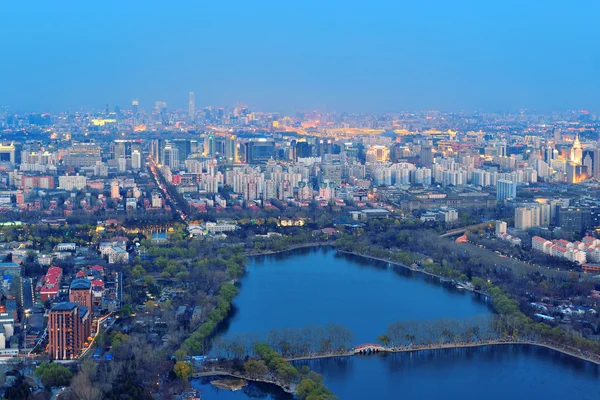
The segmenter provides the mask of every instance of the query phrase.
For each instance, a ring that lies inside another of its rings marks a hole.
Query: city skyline
[[[107,103],[123,107],[135,97],[144,105],[160,100],[179,108],[186,108],[186,94],[194,91],[196,104],[234,104],[241,100],[251,107],[276,112],[317,109],[353,112],[386,112],[423,109],[504,111],[524,108],[541,110],[600,109],[596,94],[600,86],[597,73],[600,57],[593,49],[599,33],[593,18],[600,5],[589,1],[571,9],[554,0],[541,7],[513,2],[478,3],[462,1],[451,5],[440,2],[424,5],[383,2],[369,9],[357,2],[329,3],[303,2],[300,7],[265,1],[248,8],[234,4],[185,4],[175,9],[150,1],[142,6],[109,2],[101,13],[92,5],[76,3],[48,4],[39,2],[35,8],[5,2],[0,5],[1,42],[8,61],[0,65],[0,76],[5,77],[0,94],[0,103],[18,111],[100,109]]]

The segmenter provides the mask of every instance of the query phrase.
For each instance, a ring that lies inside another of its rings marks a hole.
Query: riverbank
[[[386,347],[380,352],[389,353],[398,353],[419,352],[433,350],[457,349],[490,346],[517,345],[527,345],[545,348],[595,364],[600,366],[600,357],[593,358],[580,353],[574,349],[569,349],[552,344],[542,343],[531,341],[517,340],[515,341],[495,341],[464,343],[447,343],[430,345],[399,347]],[[361,354],[350,351],[345,353],[339,353],[299,357],[285,359],[288,361],[312,360],[339,357],[349,357]]]
[[[265,255],[272,255],[286,252],[304,248],[325,247],[332,246],[332,243],[328,242],[323,243],[319,242],[314,243],[306,243],[294,245],[281,250],[269,250],[253,251],[249,251],[244,253],[245,256],[250,257]]]
[[[279,382],[272,380],[264,378],[255,378],[246,376],[242,374],[237,374],[230,371],[220,370],[216,370],[196,372],[192,374],[192,379],[207,377],[219,377],[217,376],[229,377],[242,380],[270,384],[278,387],[285,392],[289,394],[295,395],[295,387],[290,387],[286,386]]]
[[[414,268],[393,260],[389,259],[372,256],[354,252],[348,251],[340,250],[336,248],[336,251],[343,254],[351,255],[361,257],[367,259],[374,260],[390,264],[401,267],[407,269],[411,271],[418,272],[423,274],[434,278],[438,278],[442,282],[450,282],[451,279],[432,273],[420,268]],[[482,291],[474,289],[466,289],[469,291],[483,296],[487,298],[490,297],[488,294]]]

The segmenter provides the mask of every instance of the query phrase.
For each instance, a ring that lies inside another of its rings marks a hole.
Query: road
[[[187,224],[187,216],[178,206],[177,200],[172,197],[167,188],[163,182],[162,176],[158,170],[158,166],[157,166],[152,158],[149,158],[148,166],[157,186],[160,190],[165,200],[169,205],[179,216],[183,222]]]
[[[446,232],[440,235],[440,237],[457,236],[466,232],[470,230],[474,230],[476,229],[483,228],[490,224],[490,221],[486,221],[488,222],[484,222],[472,225],[465,227],[453,229]]]
[[[34,298],[34,294],[33,287],[32,278],[26,278],[22,280],[22,290],[23,298],[22,296],[23,305],[23,309],[32,311],[35,303]]]

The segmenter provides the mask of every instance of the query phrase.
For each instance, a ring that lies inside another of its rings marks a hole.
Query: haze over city
[[[179,2],[175,5],[161,1],[110,1],[100,4],[77,1],[53,2],[0,2],[0,104],[16,111],[100,110],[107,104],[125,107],[134,97],[147,106],[161,99],[173,107],[185,107],[186,93],[195,91],[197,105],[229,106],[241,102],[257,109],[289,113],[300,110],[383,112],[420,109],[510,111],[526,108],[543,110],[600,109],[600,75],[600,53],[596,50],[600,29],[596,19],[600,9],[598,1],[580,1],[575,8],[561,1],[452,1],[406,2],[310,1],[296,2],[266,1],[252,2]]]
[[[600,103],[599,2],[519,1],[203,1],[0,2],[0,399],[13,400],[242,400],[551,399],[597,400],[600,389]]]

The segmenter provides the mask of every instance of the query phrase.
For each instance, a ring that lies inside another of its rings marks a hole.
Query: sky
[[[141,109],[149,109],[158,100],[167,102],[170,108],[186,107],[189,91],[195,92],[196,107],[248,105],[253,110],[288,112],[315,110],[359,112],[388,112],[431,109],[450,111],[510,111],[528,107],[544,111],[574,109],[600,110],[600,23],[600,0],[580,0],[576,2],[549,0],[389,0],[213,1],[168,1],[136,0],[74,1],[0,0],[0,105],[15,111],[51,111],[103,109],[106,105],[130,108],[132,98],[139,98]]]

